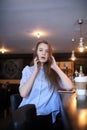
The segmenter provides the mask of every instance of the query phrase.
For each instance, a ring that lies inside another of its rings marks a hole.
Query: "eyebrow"
[[[44,49],[42,48],[37,48],[40,49]],[[44,50],[48,50],[50,49],[46,49]]]
[[[43,50],[43,48],[39,48],[39,50]],[[49,51],[49,49],[45,49],[45,51]]]

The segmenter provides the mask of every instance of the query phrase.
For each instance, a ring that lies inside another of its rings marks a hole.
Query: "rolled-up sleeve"
[[[31,74],[32,73],[29,66],[26,66],[22,71],[22,78],[21,78],[19,87],[20,87],[27,81]]]

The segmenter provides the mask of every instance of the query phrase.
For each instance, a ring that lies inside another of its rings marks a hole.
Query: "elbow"
[[[63,82],[62,81],[61,88],[62,88],[66,90],[73,90],[74,89],[74,85],[72,81],[68,80],[70,81],[65,82],[67,81]]]
[[[23,98],[25,98],[27,95],[25,92],[20,89],[19,90],[20,96]]]
[[[74,87],[73,83],[71,83],[67,86],[67,90],[73,90],[74,88]]]
[[[23,98],[26,96],[22,93],[20,93],[20,96]]]

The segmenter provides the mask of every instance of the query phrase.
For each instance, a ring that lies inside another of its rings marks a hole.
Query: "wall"
[[[22,69],[23,69],[25,65],[29,65],[31,60],[32,60],[32,54],[25,54],[27,55],[21,54],[4,54],[0,55],[0,83],[4,83],[8,81],[10,83],[15,84],[20,82],[21,75],[22,73]]]
[[[10,83],[19,83],[20,81],[22,69],[23,69],[25,65],[29,65],[33,57],[33,55],[31,54],[0,54],[0,83],[5,82],[9,80]],[[74,70],[77,69],[79,71],[80,64],[81,65],[83,66],[83,70],[86,75],[87,73],[87,53],[77,53],[75,54],[77,58],[75,62],[73,62],[74,66]],[[58,53],[54,54],[54,56],[57,62],[64,61],[70,61],[70,59],[71,53]]]

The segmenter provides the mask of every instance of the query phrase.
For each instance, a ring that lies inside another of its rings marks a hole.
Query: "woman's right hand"
[[[35,72],[38,72],[40,68],[38,65],[39,60],[38,59],[36,56],[34,59],[34,64]]]

